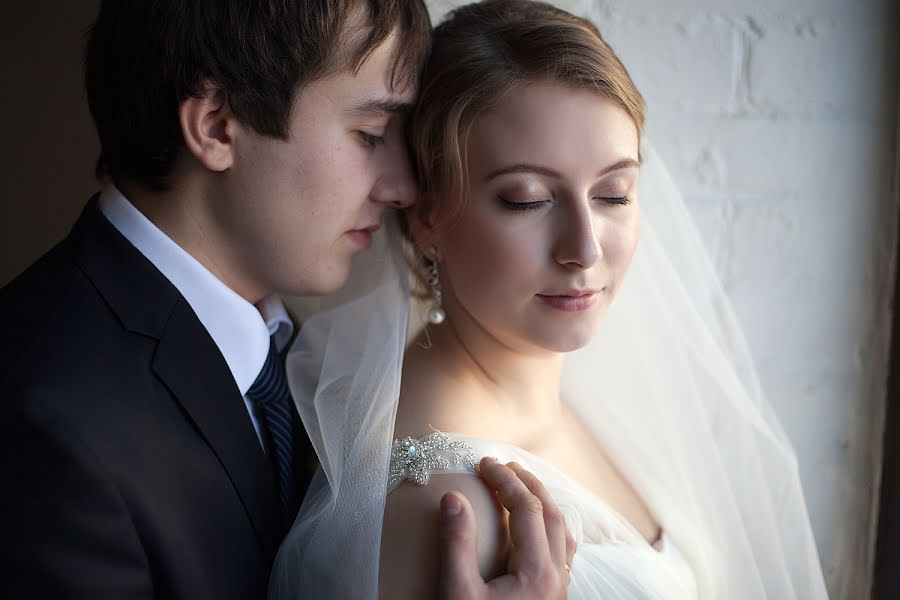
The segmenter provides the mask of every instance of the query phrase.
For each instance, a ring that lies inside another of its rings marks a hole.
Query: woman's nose
[[[592,213],[589,202],[583,203],[579,202],[577,206],[567,210],[558,232],[558,237],[554,252],[554,259],[563,266],[585,269],[589,268],[602,258],[602,251],[599,241],[597,228],[601,225]]]

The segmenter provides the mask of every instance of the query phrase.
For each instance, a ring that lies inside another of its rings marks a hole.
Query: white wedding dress
[[[431,478],[450,473],[469,473],[475,478],[475,465],[483,456],[491,456],[504,463],[515,461],[540,479],[560,509],[577,544],[577,551],[571,567],[568,597],[574,599],[614,598],[618,600],[697,600],[696,580],[687,560],[665,531],[654,545],[649,544],[618,514],[601,499],[552,465],[532,453],[510,444],[453,433],[435,432],[416,440],[409,438],[393,441],[388,494],[400,485],[427,485]]]
[[[565,356],[560,395],[645,503],[665,533],[661,548],[654,548],[609,506],[558,470],[521,449],[491,441],[460,437],[476,457],[487,453],[503,460],[517,460],[540,478],[563,510],[579,545],[572,569],[569,598],[700,600],[823,600],[827,596],[802,492],[795,453],[760,388],[744,338],[679,194],[653,149],[644,144],[640,183],[642,219],[641,240],[630,272],[597,335],[588,347]],[[410,303],[409,275],[396,221],[388,217],[371,251],[356,257],[349,285],[333,298],[308,302],[297,311],[307,316],[287,360],[288,378],[294,399],[320,463],[294,525],[279,551],[270,584],[270,600],[377,598],[382,525],[387,494],[397,475],[390,467],[403,357],[416,312]]]

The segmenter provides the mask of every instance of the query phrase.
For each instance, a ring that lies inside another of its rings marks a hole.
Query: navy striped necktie
[[[282,505],[287,514],[294,505],[295,493],[293,436],[291,398],[286,379],[284,364],[276,349],[274,341],[270,341],[270,349],[265,363],[260,373],[246,395],[253,405],[265,439],[269,457],[274,463]]]

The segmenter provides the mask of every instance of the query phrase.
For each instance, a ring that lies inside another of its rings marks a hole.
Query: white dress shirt
[[[280,352],[293,334],[294,325],[277,295],[268,295],[255,306],[237,294],[170,238],[134,207],[114,185],[108,185],[102,192],[99,199],[99,207],[102,213],[122,235],[144,255],[176,288],[187,301],[224,357],[240,393],[261,444],[262,436],[259,422],[246,395],[265,363],[269,350],[271,336]]]

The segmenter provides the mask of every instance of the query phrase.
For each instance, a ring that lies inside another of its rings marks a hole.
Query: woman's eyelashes
[[[630,198],[627,196],[608,196],[606,197],[597,197],[593,198],[595,201],[602,202],[609,204],[622,205],[626,205],[630,203]]]
[[[510,201],[499,195],[497,196],[506,209],[517,211],[525,211],[536,210],[552,202],[550,199],[543,200],[521,201]]]
[[[527,211],[538,210],[553,203],[553,199],[547,199],[520,201],[512,201],[508,200],[502,196],[498,195],[499,200],[506,209],[516,211]],[[627,196],[600,196],[598,197],[593,197],[591,201],[608,205],[614,205],[622,206],[630,204],[630,198]]]

